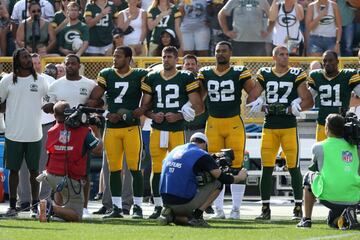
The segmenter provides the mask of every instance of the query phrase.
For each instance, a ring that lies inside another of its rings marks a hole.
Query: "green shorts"
[[[39,161],[42,147],[41,140],[34,142],[19,142],[10,140],[5,137],[5,152],[4,150],[5,166],[6,168],[12,170],[20,170],[24,157],[26,162],[26,163],[29,170],[38,171],[39,169]]]

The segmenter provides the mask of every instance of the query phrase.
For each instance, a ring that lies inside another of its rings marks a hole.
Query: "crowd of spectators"
[[[111,55],[114,46],[123,45],[132,47],[135,56],[158,56],[164,46],[173,45],[179,47],[181,54],[195,54],[199,56],[212,56],[214,45],[221,40],[230,40],[234,47],[234,56],[270,56],[273,46],[286,45],[293,55],[308,56],[318,56],[327,50],[334,50],[343,56],[354,56],[360,45],[360,2],[356,0],[286,0],[282,1],[272,0],[111,0],[28,0],[0,0],[0,56],[11,56],[16,47],[25,47],[31,52],[35,52],[41,55],[59,55],[64,56],[70,53],[91,56]]]

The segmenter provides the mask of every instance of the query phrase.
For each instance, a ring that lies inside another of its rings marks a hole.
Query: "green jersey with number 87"
[[[311,71],[308,80],[308,85],[313,89],[317,91],[320,99],[319,112],[317,122],[318,120],[318,124],[325,125],[325,120],[327,116],[331,113],[341,113],[341,109],[348,109],[352,90],[356,85],[360,83],[360,76],[355,70],[351,69],[346,69],[340,70],[339,74],[333,78],[329,78],[325,76],[325,72],[321,69]]]
[[[251,78],[251,74],[249,70],[244,66],[232,66],[227,70],[221,73],[216,71],[214,67],[207,66],[200,69],[198,74],[198,78],[203,84],[208,93],[207,104],[210,116],[218,118],[227,118],[235,116],[240,114],[240,110],[242,91],[244,85],[247,80]]]
[[[108,111],[111,113],[117,113],[118,110],[122,108],[130,110],[136,109],[139,105],[140,100],[142,95],[141,88],[141,82],[148,72],[144,69],[135,68],[131,69],[128,73],[122,75],[118,73],[115,68],[106,68],[101,70],[97,78],[98,85],[106,91],[106,102],[108,106]],[[130,126],[127,122],[121,121],[115,124],[107,121],[107,128],[121,128]],[[131,125],[138,125],[138,120],[137,122]]]
[[[298,68],[290,68],[286,73],[282,74],[278,74],[270,67],[264,67],[258,70],[257,79],[260,84],[265,91],[265,97],[267,105],[276,104],[283,104],[286,108],[290,106],[292,101],[298,98],[297,87],[302,83],[306,81],[307,75],[302,69]],[[290,114],[278,115],[271,115],[269,114],[265,116],[264,128],[275,129],[280,129],[291,128],[296,127],[296,117]]]
[[[162,112],[165,114],[169,112],[176,113],[180,111],[182,107],[188,100],[188,94],[199,90],[199,83],[191,72],[187,71],[179,71],[174,75],[168,78],[165,78],[162,73],[162,71],[156,71],[154,72],[150,72],[142,84],[142,89],[145,94],[152,95],[152,100],[153,104],[152,111],[155,113]],[[179,131],[184,130],[184,121],[182,120],[172,123],[170,123],[165,120],[161,123],[157,123],[153,120],[152,127],[159,130],[172,131]]]

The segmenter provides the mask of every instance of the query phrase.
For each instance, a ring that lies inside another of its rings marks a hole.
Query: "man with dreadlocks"
[[[6,117],[5,121],[6,125],[5,136],[5,160],[6,168],[10,170],[9,184],[10,200],[10,206],[5,216],[12,217],[17,215],[16,208],[16,192],[19,181],[19,175],[18,173],[24,158],[30,174],[30,181],[32,196],[32,202],[31,217],[36,216],[38,199],[39,186],[36,180],[38,173],[42,134],[41,123],[41,109],[43,102],[43,97],[47,96],[48,86],[46,80],[35,72],[30,54],[26,49],[21,48],[14,51],[13,58],[13,72],[5,76],[0,83],[0,104],[4,104],[6,109],[5,112]]]

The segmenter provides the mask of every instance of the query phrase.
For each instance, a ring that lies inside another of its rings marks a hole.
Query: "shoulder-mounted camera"
[[[344,118],[345,119],[344,130],[344,139],[348,142],[353,145],[359,145],[360,141],[360,122],[358,119],[356,114],[352,112],[347,112]]]
[[[231,149],[221,149],[220,152],[215,153],[211,155],[215,161],[218,167],[224,172],[229,172],[230,168],[231,170],[232,163],[234,159],[234,151]]]
[[[72,128],[77,128],[81,126],[95,125],[96,126],[100,128],[104,127],[104,119],[102,115],[98,115],[104,113],[103,109],[96,108],[86,107],[82,105],[78,105],[78,107],[68,108],[64,110],[65,119],[64,123],[67,127]]]

